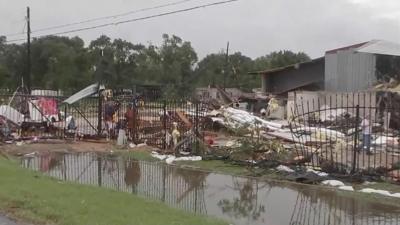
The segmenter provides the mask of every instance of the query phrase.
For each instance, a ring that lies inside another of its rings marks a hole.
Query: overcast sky
[[[267,54],[272,51],[286,49],[294,51],[303,51],[315,58],[323,55],[326,50],[332,49],[374,39],[383,39],[400,43],[400,0],[241,0],[236,2],[163,17],[92,30],[68,34],[70,36],[80,36],[87,42],[94,39],[103,34],[107,35],[113,38],[121,38],[136,43],[160,43],[162,33],[174,34],[191,42],[200,57],[219,51],[224,48],[228,40],[231,44],[231,51],[240,51],[244,54],[253,58]],[[80,21],[93,18],[124,13],[130,11],[178,1],[174,0],[72,0],[65,1],[55,0],[0,0],[0,35],[9,33],[22,32],[24,25],[24,18],[27,6],[31,7],[31,26],[33,31],[45,27]],[[114,19],[105,20],[49,31],[54,32],[100,24],[115,21],[130,19],[191,7],[221,0],[192,0],[183,4],[134,14]],[[14,36],[7,39],[21,38],[25,36]]]

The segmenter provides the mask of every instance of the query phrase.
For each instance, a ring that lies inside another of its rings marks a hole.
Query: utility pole
[[[225,65],[224,72],[223,85],[223,89],[225,92],[226,86],[226,78],[228,71],[229,55],[229,43],[228,41],[226,51]]]
[[[31,44],[30,37],[31,33],[30,22],[30,9],[31,8],[27,7],[27,45],[27,71],[25,79],[26,80],[27,88],[30,95],[31,89]]]

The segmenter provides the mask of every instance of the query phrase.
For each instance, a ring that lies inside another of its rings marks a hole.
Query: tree
[[[253,66],[253,62],[252,59],[246,56],[242,55],[242,53],[238,52],[234,53],[234,54],[229,56],[228,67],[227,75],[230,77],[231,85],[231,87],[235,87],[248,91],[256,87],[259,87],[260,85],[259,79],[255,79],[255,77],[253,76],[248,75],[248,72],[252,70]]]
[[[226,87],[234,87],[241,88],[246,90],[250,90],[255,87],[259,87],[259,80],[253,76],[249,76],[247,73],[253,69],[253,63],[252,59],[248,57],[243,55],[239,52],[229,55],[227,63],[225,53],[221,52],[217,54],[211,54],[207,56],[199,62],[197,69],[196,67],[197,86],[222,86],[226,83]]]
[[[159,82],[167,85],[167,95],[184,96],[191,92],[190,89],[191,85],[190,84],[193,78],[193,68],[198,59],[196,53],[192,47],[190,42],[184,41],[180,38],[176,36],[170,36],[164,33],[163,38],[163,43],[159,50],[159,53],[161,61],[162,74],[160,78]]]
[[[190,42],[184,40],[177,36],[164,34],[162,44],[158,46],[153,44],[146,45],[136,44],[120,39],[112,39],[104,35],[90,42],[89,46],[85,47],[83,40],[78,37],[70,37],[49,36],[33,39],[32,44],[32,86],[38,88],[59,89],[75,91],[95,82],[100,82],[111,88],[129,88],[133,85],[158,85],[165,86],[165,95],[182,97],[191,95],[195,87],[213,85],[235,87],[249,91],[260,86],[259,77],[248,75],[248,72],[275,68],[311,60],[304,52],[294,53],[290,51],[283,51],[273,52],[265,56],[253,60],[239,52],[229,55],[227,62],[225,53],[221,52],[208,55],[198,63],[198,57]],[[21,84],[22,74],[26,73],[26,44],[7,44],[5,37],[0,37],[0,87],[9,87],[13,88]]]
[[[51,89],[71,89],[76,90],[82,88],[90,82],[90,75],[89,77],[90,66],[83,40],[77,37],[72,38],[53,36],[49,36],[32,40],[32,83],[33,87]]]
[[[295,53],[291,51],[285,50],[283,51],[273,52],[265,56],[260,57],[254,60],[254,67],[255,71],[260,70],[270,69],[282,67],[294,64],[311,60],[309,56],[306,54],[302,52]]]
[[[162,63],[161,57],[159,54],[159,48],[151,44],[147,47],[143,46],[138,52],[138,53],[135,57],[135,67],[133,77],[133,83],[137,85],[153,85],[160,84],[161,75],[163,74],[162,69]]]
[[[94,40],[90,43],[88,51],[89,51],[90,61],[94,71],[93,76],[93,80],[97,82],[103,83],[108,85],[112,85],[116,83],[116,79],[115,74],[113,69],[114,53],[111,40],[108,36],[102,35],[98,39]]]
[[[26,70],[26,53],[24,45],[11,44],[6,44],[6,37],[0,37],[0,78],[1,84],[0,82],[0,87],[7,88],[15,88],[21,84],[21,79],[23,74]]]
[[[211,85],[212,86],[221,85],[222,87],[223,83],[223,76],[225,65],[225,57],[224,53],[220,52],[221,53],[213,54],[209,54],[198,63],[195,73],[196,75],[196,80],[197,86],[202,86],[202,87]]]

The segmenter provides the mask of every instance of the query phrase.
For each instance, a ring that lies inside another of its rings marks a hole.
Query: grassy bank
[[[39,224],[100,224],[124,224],[161,225],[168,224],[181,225],[192,224],[204,225],[213,224],[226,224],[218,220],[185,213],[175,209],[170,208],[161,203],[157,202],[148,201],[136,196],[125,193],[121,193],[97,187],[84,186],[70,183],[63,183],[34,172],[28,171],[19,167],[16,163],[4,159],[0,157],[0,211],[18,219]]]

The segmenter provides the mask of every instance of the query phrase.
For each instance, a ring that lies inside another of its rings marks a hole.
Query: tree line
[[[221,86],[225,83],[227,87],[236,87],[247,91],[260,86],[260,77],[248,75],[248,72],[275,68],[310,60],[309,56],[302,52],[296,53],[289,51],[277,51],[255,59],[246,56],[239,52],[231,53],[227,58],[223,51],[216,53],[210,54],[200,60],[195,50],[189,41],[184,40],[177,36],[164,34],[161,45],[147,44],[136,44],[120,39],[112,39],[104,35],[92,41],[86,47],[83,40],[78,37],[70,37],[50,36],[33,39],[31,43],[31,80],[33,88],[50,89],[69,91],[75,91],[95,82],[100,82],[111,88],[129,88],[135,85],[161,85],[169,95],[186,96],[196,87],[200,87],[217,85]],[[8,44],[5,37],[0,37],[0,88],[15,88],[21,85],[23,75],[27,73],[27,63],[26,44]]]

